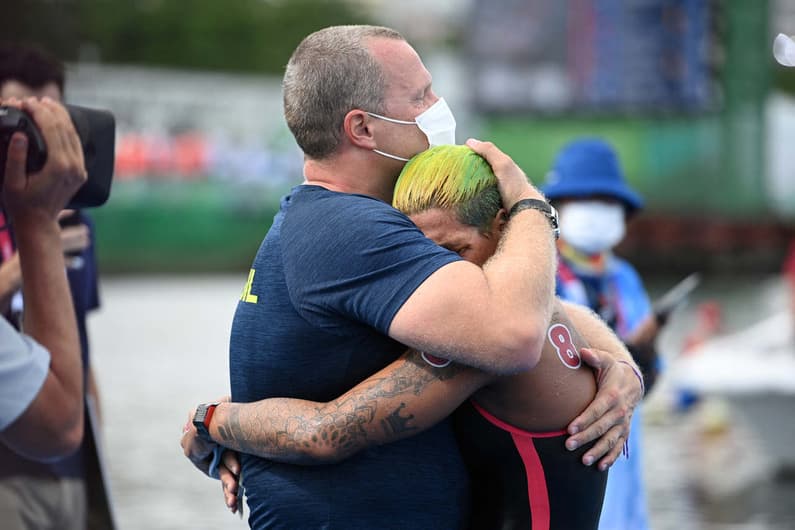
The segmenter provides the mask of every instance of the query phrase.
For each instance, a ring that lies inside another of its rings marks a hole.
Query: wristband
[[[518,201],[511,208],[508,215],[509,219],[519,212],[526,209],[534,209],[540,211],[548,220],[551,226],[555,239],[559,238],[560,231],[559,227],[558,214],[557,210],[547,202],[542,200],[525,198]]]
[[[626,365],[630,367],[637,378],[640,384],[641,390],[641,400],[645,395],[645,385],[642,374],[630,363],[624,360],[617,361]],[[622,450],[623,455],[628,459],[630,458],[629,441],[629,435],[627,435]]]
[[[209,465],[208,472],[208,476],[215,479],[220,479],[219,468],[222,463],[222,457],[224,452],[227,448],[216,444],[211,455],[207,458],[211,458]]]
[[[638,379],[640,384],[641,390],[641,400],[645,395],[645,386],[642,374],[640,373],[638,369],[633,366],[632,364],[624,360],[620,360],[616,362],[622,363],[630,367]]]

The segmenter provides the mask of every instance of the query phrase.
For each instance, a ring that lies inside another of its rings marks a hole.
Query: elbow
[[[540,360],[542,349],[546,338],[544,326],[535,325],[523,319],[513,324],[510,329],[506,330],[503,336],[505,340],[502,347],[503,351],[501,365],[496,367],[497,374],[507,375],[534,369]]]
[[[340,462],[350,455],[337,448],[326,446],[317,447],[316,445],[305,449],[303,461],[309,464],[332,464]]]
[[[65,422],[58,430],[53,432],[50,438],[52,445],[48,452],[47,459],[54,460],[65,458],[75,453],[82,443],[84,434],[84,419],[81,407],[77,417],[70,422]]]
[[[62,457],[69,456],[76,452],[82,443],[84,435],[84,422],[81,414],[79,421],[69,428],[64,433],[61,441]]]
[[[36,461],[48,463],[57,461],[70,456],[77,451],[83,441],[83,419],[81,414],[79,420],[68,424],[64,422],[54,422],[42,429],[41,427],[26,431],[20,436],[14,436],[10,438],[2,437],[2,442],[15,452],[26,458]]]
[[[0,441],[14,451],[27,458],[38,461],[55,461],[72,455],[81,446],[84,430],[83,397],[78,393],[75,399],[62,392],[58,392],[59,388],[48,380],[27,410],[0,434]]]
[[[58,423],[53,423],[50,434],[47,438],[49,446],[46,451],[47,454],[43,455],[44,459],[56,460],[68,457],[75,453],[82,444],[84,433],[84,418],[82,400],[80,400],[80,406],[76,406],[75,409],[64,415],[62,421]]]
[[[47,462],[56,461],[70,456],[76,452],[82,443],[83,436],[83,432],[75,429],[70,429],[67,433],[57,433],[50,441],[50,446],[41,450],[38,454],[28,456],[35,459]]]

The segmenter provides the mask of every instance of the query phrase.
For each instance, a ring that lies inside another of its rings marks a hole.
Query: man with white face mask
[[[642,199],[627,185],[615,151],[607,142],[593,138],[583,138],[570,142],[559,152],[542,191],[558,209],[560,218],[559,261],[556,288],[559,298],[589,307],[603,318],[627,345],[644,372],[649,387],[656,374],[657,353],[654,344],[661,325],[652,314],[651,304],[639,275],[629,263],[613,254],[612,250],[625,236],[627,218],[635,214],[643,205]],[[620,458],[610,470],[599,530],[648,529],[648,519],[641,465],[641,418],[639,406],[633,418],[629,449],[630,458]]]
[[[444,98],[439,98],[434,104],[411,121],[400,120],[380,115],[372,112],[367,112],[370,116],[397,124],[416,126],[425,134],[430,147],[455,144],[455,137],[456,121]],[[373,148],[374,152],[387,157],[407,163],[410,159],[384,152]]]

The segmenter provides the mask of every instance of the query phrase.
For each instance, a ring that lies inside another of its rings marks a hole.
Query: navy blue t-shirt
[[[382,201],[367,196],[338,193],[314,186],[298,186],[282,201],[281,208],[257,254],[233,321],[230,345],[230,376],[233,402],[250,402],[270,397],[283,396],[319,401],[332,400],[397,358],[406,348],[386,336],[392,319],[411,294],[432,272],[460,258],[427,239],[406,216]],[[450,424],[446,421],[412,438],[363,451],[336,465],[302,466],[283,464],[245,455],[242,460],[244,482],[250,510],[249,524],[254,528],[457,528],[463,526],[468,508],[468,482]]]

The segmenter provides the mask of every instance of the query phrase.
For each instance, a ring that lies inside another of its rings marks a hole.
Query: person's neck
[[[304,163],[304,172],[305,184],[319,186],[336,192],[367,195],[391,204],[397,175],[391,178],[385,173],[384,168],[372,163],[372,161],[352,156],[348,157],[338,156],[322,160],[306,159]]]
[[[561,239],[558,242],[558,248],[560,256],[568,263],[574,267],[580,270],[598,274],[604,272],[609,252],[603,252],[595,254],[588,254],[580,251]]]

